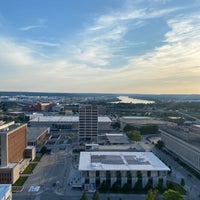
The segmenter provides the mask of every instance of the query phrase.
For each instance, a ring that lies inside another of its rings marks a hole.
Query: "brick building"
[[[19,177],[19,173],[24,170],[24,169],[28,164],[30,159],[34,159],[32,158],[25,159],[25,155],[27,154],[27,151],[31,151],[27,148],[27,128],[26,124],[15,124],[14,122],[10,122],[10,123],[3,124],[0,128],[0,183],[14,183]],[[32,149],[33,152],[35,150],[33,149]]]

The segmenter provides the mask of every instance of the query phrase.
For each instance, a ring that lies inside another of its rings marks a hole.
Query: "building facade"
[[[32,119],[28,122],[28,126],[39,127],[49,127],[53,130],[58,130],[62,129],[72,131],[76,131],[76,133],[79,129],[79,116],[37,116],[36,118]],[[98,116],[98,132],[101,133],[101,132],[106,133],[112,130],[111,124],[112,122],[110,118],[106,116]]]
[[[133,188],[139,180],[143,188],[148,184],[152,184],[153,187],[156,187],[158,183],[162,182],[164,186],[166,183],[167,172],[171,170],[152,153],[150,152],[101,152],[81,152],[80,156],[79,165],[79,170],[81,171],[82,185],[89,184],[94,184],[98,188],[104,181],[111,186],[117,182],[121,187],[128,182]]]
[[[192,136],[188,133],[184,135],[182,132],[181,137],[177,137],[178,133],[178,131],[176,134],[171,132],[168,129],[167,131],[161,130],[161,138],[164,143],[166,148],[167,148],[171,151],[180,159],[187,163],[187,164],[198,172],[200,173],[200,136],[198,137],[194,137],[195,141],[191,141]],[[185,137],[189,138],[189,141],[184,139],[187,138]]]
[[[98,128],[98,107],[93,105],[80,105],[79,108],[79,141],[82,142],[97,142]]]
[[[13,122],[9,122],[11,123],[3,124],[0,128],[0,183],[6,184],[11,183],[11,184],[15,182],[19,177],[20,172],[22,172],[25,167],[29,164],[29,160],[34,158],[28,158],[28,163],[26,160],[24,161],[26,155],[25,155],[27,144],[27,128],[26,124],[16,124]]]
[[[49,133],[49,129],[44,127],[28,127],[27,130],[28,141],[28,145],[38,147],[42,146],[45,142],[47,138],[47,134]]]
[[[26,132],[26,128],[27,128],[26,124],[22,125],[13,123],[11,125],[10,122],[6,128],[4,128],[0,129],[0,142],[1,147],[0,164],[2,166],[6,166],[10,163],[16,163],[21,161],[24,157],[24,151],[26,147],[27,141]]]

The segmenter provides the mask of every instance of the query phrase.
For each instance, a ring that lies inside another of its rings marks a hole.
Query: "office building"
[[[15,124],[14,122],[9,122],[11,123],[7,123],[0,126],[0,183],[6,184],[9,183],[14,183],[19,177],[20,172],[22,172],[26,167],[29,163],[29,159],[34,159],[34,157],[33,157],[26,159],[25,160],[28,151],[30,156],[30,151],[34,152],[34,149],[30,150],[31,149],[27,149],[27,128],[26,124],[18,124],[20,123]],[[35,153],[31,153],[32,156]]]
[[[80,152],[79,169],[81,171],[82,185],[88,184],[92,184],[99,187],[104,181],[111,186],[117,182],[122,187],[125,183],[129,183],[133,188],[136,183],[139,179],[142,183],[142,187],[144,187],[148,184],[151,183],[153,187],[156,187],[158,183],[162,182],[164,186],[166,184],[166,180],[167,172],[171,170],[151,152],[112,152],[114,151],[106,152],[95,151],[93,152]]]
[[[98,110],[97,106],[91,105],[80,105],[79,108],[79,141],[82,142],[88,142],[86,143],[95,142],[95,143],[97,142],[98,128]]]

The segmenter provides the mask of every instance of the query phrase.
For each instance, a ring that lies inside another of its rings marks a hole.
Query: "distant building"
[[[80,105],[79,108],[79,141],[82,142],[97,142],[98,128],[98,107],[94,105]]]
[[[157,184],[161,182],[165,185],[166,181],[167,172],[171,170],[162,162],[151,152],[115,152],[109,151],[111,152],[90,151],[92,152],[80,152],[79,169],[81,171],[82,185],[88,184],[92,184],[98,187],[105,181],[108,185],[112,186],[114,183],[118,183],[122,187],[125,183],[129,183],[132,187],[140,180],[142,187],[144,187],[148,184],[151,184],[153,188],[157,186]]]
[[[25,156],[26,156],[27,140],[27,128],[26,124],[15,124],[14,122],[10,122],[10,123],[3,124],[0,128],[0,183],[6,184],[9,183],[14,183],[19,177],[19,173],[24,170],[24,169],[28,164],[30,159],[35,159],[29,157],[26,161]],[[31,150],[34,151],[34,149]]]
[[[52,102],[41,102],[39,103],[38,103],[41,111],[47,111],[51,110],[53,105]]]
[[[175,154],[178,158],[182,160],[186,163],[191,167],[200,173],[200,127],[196,126],[176,126],[174,127],[163,127],[161,131],[161,138],[164,143],[166,148],[167,148]]]
[[[3,200],[12,200],[12,188],[11,184],[0,184],[0,199]]]
[[[41,116],[35,117],[35,118],[30,120],[28,123],[29,126],[38,127],[49,127],[52,129],[58,130],[63,129],[75,131],[78,131],[79,129],[79,116],[66,116],[60,115],[58,116]],[[106,133],[112,130],[111,124],[112,122],[110,118],[106,116],[98,116],[98,132],[104,132]]]

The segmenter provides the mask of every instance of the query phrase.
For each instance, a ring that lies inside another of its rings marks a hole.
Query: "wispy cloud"
[[[47,42],[35,40],[28,40],[29,43],[36,45],[42,46],[53,47],[57,47],[61,45],[59,43]]]
[[[46,28],[47,28],[46,21],[45,19],[38,19],[36,23],[35,24],[22,27],[19,28],[19,30],[24,31],[28,31],[33,29]]]
[[[75,59],[81,62],[91,63],[94,66],[108,66],[113,58],[121,59],[115,55],[119,56],[118,51],[117,49],[123,46],[127,47],[127,43],[131,44],[132,42],[128,42],[125,37],[127,33],[135,28],[139,28],[145,25],[145,20],[154,18],[158,18],[177,11],[183,9],[182,7],[178,7],[174,8],[162,9],[159,10],[143,8],[141,9],[131,9],[133,10],[128,9],[119,11],[114,11],[108,14],[101,15],[95,19],[92,26],[88,26],[81,34],[81,38],[78,44],[74,44],[72,49],[72,53],[76,55]]]
[[[4,85],[8,85],[7,89],[18,90],[46,91],[93,92],[113,92],[136,93],[177,93],[200,93],[199,85],[200,69],[199,61],[200,53],[200,30],[199,25],[200,15],[180,15],[175,12],[183,9],[184,8],[150,9],[145,8],[137,9],[124,9],[101,15],[96,18],[91,25],[86,26],[84,30],[81,30],[77,37],[71,41],[60,42],[56,42],[36,40],[27,40],[23,44],[14,39],[4,37],[0,37],[0,64],[2,66],[0,77],[4,84],[0,84],[0,90],[4,89]],[[131,30],[140,28],[146,25],[150,19],[164,17],[168,29],[161,44],[143,55],[137,56],[131,50],[128,55],[124,52],[131,47],[137,47],[137,45],[145,45],[145,43],[127,39],[126,36]],[[46,28],[46,20],[26,27],[21,27],[21,30],[30,30],[36,28]],[[44,53],[42,50],[46,47],[56,50],[52,54],[48,54],[48,59],[43,56],[35,56]],[[7,70],[8,68],[13,75],[13,79],[3,76],[2,70]],[[126,63],[121,62],[122,59],[126,59]],[[118,66],[112,63],[113,59]]]

